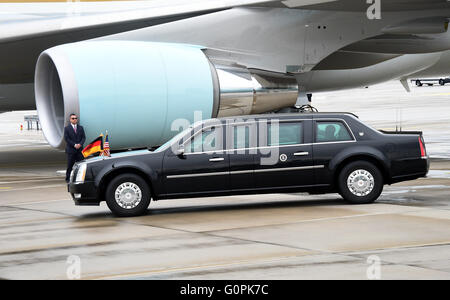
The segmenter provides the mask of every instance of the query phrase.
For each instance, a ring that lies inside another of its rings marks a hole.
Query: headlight
[[[75,171],[74,168],[71,172],[70,177],[70,182],[74,182],[74,177]]]
[[[84,182],[86,174],[87,168],[87,163],[81,163],[79,166],[78,171],[77,173],[75,182]]]

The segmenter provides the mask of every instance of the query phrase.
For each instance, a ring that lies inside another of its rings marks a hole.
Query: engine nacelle
[[[192,123],[194,119],[194,112],[201,112],[202,119],[233,115],[240,115],[273,110],[295,104],[298,92],[297,82],[294,77],[272,75],[265,73],[257,74],[241,67],[228,67],[214,66],[199,46],[161,43],[130,41],[91,41],[62,45],[49,49],[42,53],[37,62],[35,81],[36,105],[45,137],[52,147],[64,147],[63,134],[64,126],[68,124],[70,113],[77,113],[81,123],[85,128],[88,142],[107,130],[110,136],[110,144],[112,149],[140,148],[161,145],[175,134],[171,129],[172,121],[179,119],[185,119]]]

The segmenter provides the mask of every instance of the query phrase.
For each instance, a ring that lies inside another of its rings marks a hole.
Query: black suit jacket
[[[73,154],[80,152],[80,154],[83,149],[83,145],[85,142],[85,138],[86,140],[84,129],[81,125],[77,125],[77,130],[76,134],[71,124],[70,124],[64,128],[64,139],[66,143],[66,153]],[[82,146],[78,150],[74,147],[76,144],[80,144]]]

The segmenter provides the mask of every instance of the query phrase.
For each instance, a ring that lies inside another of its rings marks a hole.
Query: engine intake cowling
[[[60,148],[64,146],[63,135],[64,126],[68,124],[70,113],[77,113],[81,123],[85,128],[88,142],[107,130],[110,136],[111,149],[141,148],[160,145],[177,133],[171,130],[172,121],[179,119],[185,119],[192,123],[194,119],[194,112],[200,112],[203,119],[220,116],[239,115],[273,110],[295,104],[298,90],[296,80],[292,77],[257,74],[244,68],[214,66],[199,46],[189,45],[132,41],[91,41],[63,45],[48,49],[40,55],[37,63],[35,81],[36,105],[45,137],[51,146]]]
[[[193,111],[201,111],[206,118],[212,117],[214,93],[210,63],[199,47],[193,46],[138,42],[100,42],[86,42],[63,45],[48,50],[41,54],[37,64],[35,83],[36,105],[44,133],[51,146],[60,148],[63,144],[63,126],[67,124],[71,113],[78,113],[81,124],[85,126],[87,139],[91,140],[107,129],[110,134],[110,143],[115,149],[138,148],[162,143],[173,135],[170,125],[174,119],[183,118],[193,121]]]

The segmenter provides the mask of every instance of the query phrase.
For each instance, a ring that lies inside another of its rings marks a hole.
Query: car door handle
[[[298,152],[294,153],[294,156],[308,156],[309,154],[309,152]]]
[[[208,160],[211,162],[215,162],[224,161],[224,158],[213,158]]]

